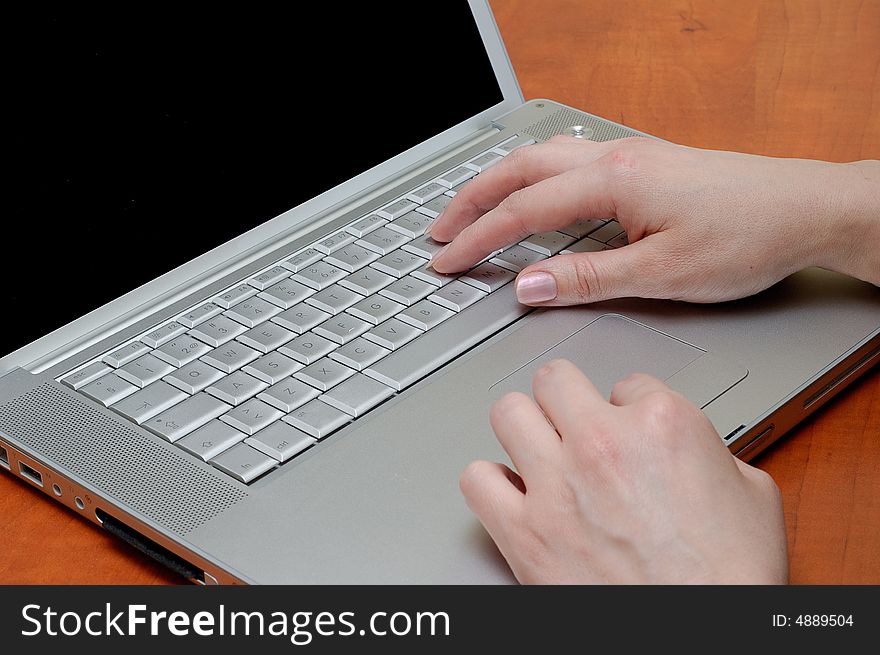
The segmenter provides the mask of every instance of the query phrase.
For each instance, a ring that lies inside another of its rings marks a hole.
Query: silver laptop
[[[627,243],[616,221],[588,220],[514,244],[459,276],[438,276],[427,264],[437,246],[423,232],[463,185],[517,148],[566,132],[601,141],[635,135],[634,130],[548,100],[524,102],[487,3],[475,0],[409,9],[407,20],[380,8],[309,18],[178,15],[103,23],[92,15],[43,15],[22,21],[32,73],[18,81],[15,156],[21,165],[13,193],[18,246],[6,238],[7,285],[14,286],[0,349],[0,456],[3,469],[200,583],[504,583],[514,578],[459,494],[458,475],[474,458],[506,460],[486,420],[491,402],[511,390],[529,390],[532,372],[549,358],[566,357],[579,365],[606,394],[616,380],[636,370],[659,376],[703,408],[732,452],[751,458],[871,367],[880,352],[880,292],[870,285],[821,270],[805,270],[752,299],[711,306],[629,299],[574,308],[533,311],[517,303],[511,282],[522,266],[560,252],[618,247]]]

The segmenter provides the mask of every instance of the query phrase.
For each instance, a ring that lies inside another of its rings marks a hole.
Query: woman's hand
[[[465,270],[495,250],[536,233],[563,227],[583,218],[616,218],[626,231],[630,244],[615,250],[555,256],[527,267],[517,277],[517,294],[522,303],[537,305],[565,305],[628,296],[710,302],[734,299],[756,293],[798,270],[814,264],[880,283],[880,161],[839,164],[694,149],[645,138],[597,143],[569,137],[555,137],[545,144],[522,147],[463,187],[431,228],[431,237],[450,246],[433,258],[434,269],[449,273]]]
[[[779,491],[768,475],[732,457],[708,420],[694,405],[659,381],[646,375],[634,375],[615,385],[609,403],[570,361],[555,360],[538,371],[533,379],[534,400],[519,392],[504,396],[492,408],[490,422],[518,473],[503,465],[478,460],[463,472],[460,483],[467,502],[485,526],[521,583],[786,583],[787,575],[786,537]]]

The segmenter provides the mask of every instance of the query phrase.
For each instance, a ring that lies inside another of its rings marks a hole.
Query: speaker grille
[[[581,125],[593,133],[588,139],[598,142],[634,136],[639,136],[638,132],[591,115],[570,108],[561,108],[549,116],[522,131],[538,139],[545,140],[558,134],[565,133],[572,125]]]
[[[0,431],[22,442],[83,479],[104,493],[179,535],[183,535],[214,517],[249,494],[198,467],[183,453],[167,449],[140,434],[123,422],[101,413],[85,401],[69,395],[49,382],[0,407]]]

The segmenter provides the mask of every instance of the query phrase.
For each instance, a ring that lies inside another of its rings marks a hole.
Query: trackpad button
[[[646,373],[665,381],[673,388],[682,393],[698,406],[703,407],[747,376],[748,370],[623,316],[607,314],[587,325],[535,358],[518,364],[511,373],[491,386],[490,390],[493,398],[514,390],[530,394],[532,378],[535,371],[550,360],[562,358],[572,361],[589,377],[607,399],[614,384],[634,372]]]

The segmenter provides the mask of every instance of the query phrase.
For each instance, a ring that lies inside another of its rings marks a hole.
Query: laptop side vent
[[[133,429],[122,420],[102,413],[86,401],[70,394],[51,383],[45,383],[0,407],[0,432],[24,443],[62,468],[115,499],[126,509],[132,509],[176,534],[184,535],[222,512],[249,494],[224,480],[220,474],[201,468],[185,454],[165,447]]]
[[[529,134],[537,139],[544,140],[556,135],[566,133],[573,125],[582,125],[585,129],[585,137],[598,142],[634,136],[640,136],[638,132],[591,115],[570,108],[562,108],[538,122],[525,129],[519,131]]]

